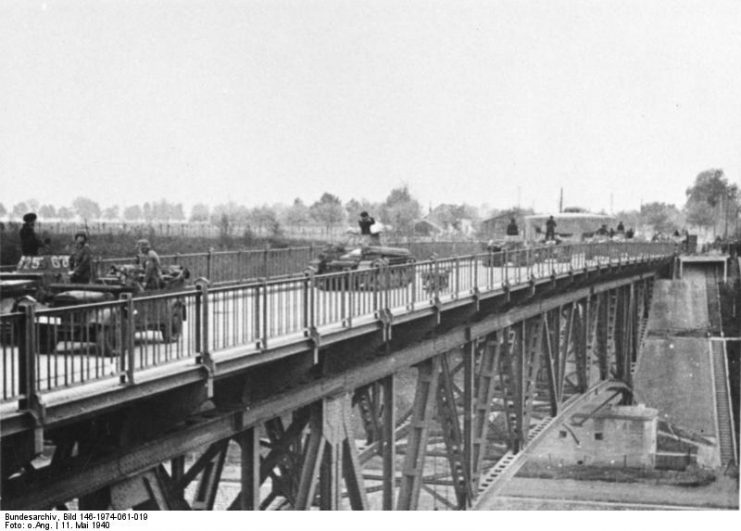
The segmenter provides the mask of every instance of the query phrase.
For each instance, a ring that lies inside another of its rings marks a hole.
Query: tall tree
[[[129,221],[138,221],[142,219],[143,215],[141,207],[138,205],[132,205],[124,208],[123,212],[123,216],[124,220]]]
[[[229,236],[235,226],[246,224],[248,221],[248,216],[249,212],[247,208],[232,201],[228,202],[229,203],[216,205],[211,212],[211,222],[218,227],[223,236]]]
[[[712,228],[716,233],[718,228],[722,223],[727,228],[729,212],[735,212],[739,190],[737,185],[729,183],[722,169],[709,169],[698,174],[693,185],[686,190],[687,201],[685,207],[688,222],[694,225],[707,228]]]
[[[11,216],[14,218],[22,218],[25,214],[29,212],[29,207],[26,202],[21,202],[14,205],[11,212]]]
[[[655,232],[670,233],[678,229],[681,224],[681,214],[675,205],[661,202],[652,202],[641,205],[639,220],[642,224],[651,226]]]
[[[380,215],[381,209],[379,205],[364,198],[359,200],[353,198],[346,202],[344,206],[346,212],[349,220],[357,220],[361,212],[366,211],[372,216]]]
[[[174,204],[171,210],[171,219],[178,221],[185,221],[185,216],[184,209],[182,203]]]
[[[40,203],[37,199],[33,198],[28,199],[24,202],[27,204],[30,211],[38,211],[40,207]]]
[[[99,205],[91,199],[81,196],[72,201],[72,206],[74,210],[80,218],[88,220],[93,219],[101,218],[101,210]]]
[[[334,226],[341,224],[345,218],[345,212],[342,206],[340,199],[332,194],[325,192],[318,201],[311,205],[310,210],[310,215],[314,220],[323,225],[328,229]]]
[[[39,209],[39,214],[42,218],[47,219],[53,218],[57,217],[57,213],[55,207],[50,204],[43,204]]]
[[[145,202],[142,206],[142,214],[143,218],[147,223],[151,223],[154,218],[154,212],[152,206],[149,202]]]
[[[57,216],[59,219],[66,220],[72,219],[74,217],[74,213],[69,207],[63,206],[57,210]]]
[[[103,217],[107,220],[114,220],[119,218],[119,205],[113,205],[104,209],[103,213]]]
[[[391,224],[394,233],[408,235],[413,233],[414,226],[414,222],[420,218],[421,211],[421,207],[418,201],[413,198],[406,185],[402,187],[393,189],[390,193],[383,205],[383,222]]]
[[[210,209],[208,205],[202,203],[198,203],[193,205],[190,216],[189,221],[194,222],[204,222],[209,220],[210,213]]]
[[[285,225],[292,226],[300,226],[306,224],[310,218],[309,209],[300,198],[296,198],[291,206],[284,211],[281,217]]]
[[[278,235],[281,231],[277,216],[273,208],[267,205],[253,208],[249,213],[248,221],[251,226],[259,229],[262,233],[266,233],[273,236]]]

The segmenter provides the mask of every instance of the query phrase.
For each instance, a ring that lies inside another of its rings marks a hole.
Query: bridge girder
[[[628,384],[641,336],[641,325],[650,304],[650,281],[639,276],[581,288],[546,299],[523,299],[506,303],[502,312],[461,321],[448,328],[431,321],[428,329],[399,330],[369,351],[358,350],[343,358],[330,350],[318,369],[307,373],[278,397],[245,397],[245,383],[226,395],[215,389],[216,409],[197,415],[177,433],[172,432],[107,453],[92,453],[92,438],[81,433],[56,432],[54,458],[48,467],[12,479],[4,485],[4,508],[55,506],[77,498],[81,507],[104,508],[131,501],[133,507],[213,509],[231,440],[238,442],[241,481],[230,508],[247,510],[287,505],[296,508],[341,509],[346,497],[351,508],[369,508],[369,494],[381,491],[380,508],[412,509],[419,506],[421,496],[462,509],[469,508],[481,486],[481,478],[506,451],[516,454],[526,448],[534,425],[559,414],[567,399],[610,377],[610,368]],[[408,420],[399,403],[398,375],[415,367],[417,389]],[[380,468],[380,489],[370,484],[376,479],[365,464]],[[202,453],[186,472],[184,453]],[[441,457],[445,463],[443,476],[429,462]],[[360,427],[365,427],[365,450],[359,449]],[[93,456],[93,461],[84,472],[77,465]],[[286,416],[292,417],[289,428],[282,427]],[[98,473],[96,481],[88,484],[91,473]],[[405,334],[415,340],[404,345]],[[358,409],[352,412],[352,394]]]

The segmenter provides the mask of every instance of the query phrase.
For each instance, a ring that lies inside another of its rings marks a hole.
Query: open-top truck
[[[415,258],[408,249],[383,246],[363,245],[348,249],[342,245],[331,245],[326,248],[309,265],[308,272],[319,276],[315,285],[321,289],[345,289],[370,290],[378,288],[397,287],[408,285],[413,280]],[[346,277],[339,277],[333,276],[321,277],[326,274],[340,272],[358,272]]]
[[[137,332],[151,330],[160,332],[164,342],[176,342],[181,336],[186,313],[184,300],[179,297],[159,297],[183,291],[189,270],[177,265],[164,266],[160,289],[146,290],[142,288],[143,269],[135,265],[113,266],[108,274],[97,278],[91,284],[70,284],[66,275],[67,266],[59,256],[59,264],[50,257],[30,257],[34,260],[22,260],[16,273],[3,273],[3,313],[18,311],[20,301],[31,301],[37,310],[60,310],[39,313],[36,319],[38,352],[42,354],[51,354],[56,352],[58,344],[63,341],[67,344],[92,343],[96,345],[96,352],[108,357],[116,354],[126,309],[122,305],[100,304],[117,300],[127,292],[134,300],[133,326]],[[6,297],[5,284],[15,287],[12,296]],[[3,337],[18,337],[17,334],[4,333]]]

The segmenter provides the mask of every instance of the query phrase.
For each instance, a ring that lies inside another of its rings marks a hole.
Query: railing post
[[[342,281],[341,288],[341,293],[340,316],[343,326],[351,327],[352,317],[352,291],[353,273],[350,269],[344,272],[345,277]]]
[[[197,291],[195,305],[195,313],[196,321],[195,325],[196,337],[196,353],[203,355],[209,352],[208,342],[209,338],[208,327],[209,322],[208,309],[208,293],[209,281],[202,277],[196,280],[195,286]]]
[[[460,259],[456,254],[455,263],[455,292],[454,296],[457,300],[460,292]]]
[[[504,273],[502,280],[502,284],[506,286],[509,284],[509,269],[508,252],[505,248],[504,250],[500,251]],[[489,270],[492,271],[492,277],[493,275],[493,267]],[[493,281],[492,283],[492,289],[493,287]]]
[[[197,344],[197,350],[196,363],[201,365],[207,371],[207,378],[206,385],[208,398],[212,398],[214,393],[213,384],[213,378],[215,370],[215,366],[210,352],[209,339],[209,281],[200,277],[196,282],[196,288],[201,296],[196,298],[196,307],[197,321],[200,314],[200,327],[196,323],[197,337],[199,328],[200,330],[200,345]],[[200,305],[200,311],[197,310]]]
[[[439,263],[437,257],[433,257],[433,276],[434,280],[433,284],[434,288],[434,301],[437,306],[439,301],[440,291],[440,283],[439,278],[440,280]]]
[[[212,265],[213,249],[209,248],[206,259],[207,259],[207,265],[206,278],[210,281],[212,278]]]
[[[135,383],[135,357],[134,338],[136,325],[134,319],[135,312],[132,295],[129,293],[122,293],[121,298],[123,307],[121,313],[122,318],[121,325],[121,344],[122,350],[120,358],[123,370],[120,376],[120,382],[129,384],[130,385]]]
[[[252,298],[253,313],[255,317],[252,322],[252,332],[254,335],[254,339],[258,346],[261,344],[260,341],[260,284],[255,284],[253,289],[254,291]]]
[[[19,402],[19,409],[25,409],[30,408],[36,391],[36,359],[35,355],[36,351],[35,303],[31,301],[23,301],[19,303],[19,309],[24,313],[24,318],[20,321],[19,346],[19,357],[18,372],[19,392],[22,398]]]
[[[413,262],[410,267],[412,272],[411,289],[411,296],[407,306],[408,310],[413,310],[415,306],[416,302],[417,286],[417,280],[419,269],[417,262]]]
[[[367,281],[371,286],[373,290],[373,307],[374,313],[380,309],[379,299],[380,281],[380,270],[378,265],[374,265],[369,269],[367,271]]]
[[[313,284],[313,275],[310,271],[304,274],[303,286],[302,309],[302,325],[305,330],[309,328],[310,324],[309,317],[309,300],[311,287]]]
[[[269,319],[270,313],[268,307],[268,287],[267,278],[263,278],[263,290],[262,297],[263,303],[262,307],[263,313],[262,340],[262,344],[263,348],[267,348],[268,342],[268,329]]]

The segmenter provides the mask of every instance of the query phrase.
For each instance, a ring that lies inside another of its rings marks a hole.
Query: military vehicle
[[[316,285],[321,289],[356,289],[360,290],[393,287],[400,287],[408,284],[413,280],[415,259],[408,249],[383,246],[366,245],[349,249],[342,245],[331,245],[321,252],[309,265],[308,272],[317,276]],[[358,274],[343,276],[331,276],[327,274],[352,271]]]
[[[32,256],[24,255],[20,259],[14,271],[0,273],[0,316],[18,311],[18,301],[25,299],[41,302],[49,300],[53,294],[53,285],[69,283],[69,257],[65,255],[54,255]],[[7,345],[14,345],[17,341],[17,336],[11,329],[11,321],[5,318],[0,325],[0,344]]]
[[[136,265],[112,266],[109,274],[98,278],[96,284],[83,285],[57,293],[45,304],[39,304],[38,308],[66,308],[81,306],[80,311],[67,311],[40,316],[38,321],[39,353],[53,353],[61,340],[70,343],[93,343],[97,345],[97,352],[104,356],[112,356],[118,354],[117,336],[120,336],[125,310],[120,306],[87,307],[83,306],[117,300],[123,293],[130,293],[134,301],[133,323],[136,331],[154,330],[160,332],[165,343],[177,341],[182,333],[183,322],[186,318],[185,301],[179,297],[174,297],[139,300],[152,295],[182,292],[189,274],[188,270],[178,265],[163,266],[162,287],[156,290],[146,290],[142,288],[143,270]]]

